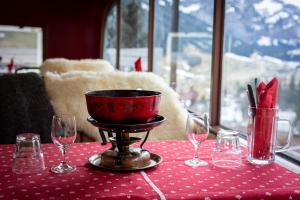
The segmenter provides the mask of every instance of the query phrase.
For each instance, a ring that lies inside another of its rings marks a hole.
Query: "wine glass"
[[[75,166],[68,165],[66,161],[66,151],[71,144],[75,142],[77,132],[76,129],[76,123],[75,116],[71,115],[66,115],[58,116],[54,115],[52,120],[51,137],[53,142],[60,150],[62,154],[62,160],[60,164],[51,168],[51,171],[55,173],[59,173],[72,172],[76,170]]]
[[[193,113],[189,113],[188,115],[186,127],[186,134],[189,141],[193,144],[195,152],[194,154],[194,158],[190,160],[186,160],[185,163],[186,165],[194,167],[201,166],[205,166],[209,164],[205,161],[199,159],[198,156],[199,145],[206,140],[207,137],[209,133],[209,119],[207,114],[204,114],[203,118],[202,119],[198,116]]]

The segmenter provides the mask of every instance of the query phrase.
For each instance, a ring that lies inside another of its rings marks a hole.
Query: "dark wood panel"
[[[101,46],[101,38],[103,34],[104,20],[109,9],[114,1],[112,0],[102,0],[98,1],[94,0],[84,1],[32,1],[11,1],[7,0],[1,2],[0,25],[37,26],[43,28],[45,40],[44,41],[45,53],[44,58],[60,57],[64,57],[72,59],[89,58],[99,58]]]

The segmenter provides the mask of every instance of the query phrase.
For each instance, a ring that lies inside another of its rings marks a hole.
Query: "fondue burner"
[[[146,141],[148,137],[150,132],[153,128],[158,126],[166,120],[163,116],[157,115],[152,119],[148,122],[144,123],[132,124],[115,124],[109,123],[99,122],[91,117],[86,118],[88,121],[99,129],[99,132],[105,145],[106,142],[104,132],[105,131],[107,132],[109,141],[112,145],[112,147],[99,154],[89,157],[89,162],[94,166],[103,169],[113,170],[120,171],[126,171],[139,170],[148,168],[153,167],[159,164],[163,160],[158,154],[151,153],[143,148],[143,146]],[[130,137],[130,133],[137,133],[140,132],[146,132],[146,136],[141,143],[139,148],[130,148],[130,145],[141,141],[141,138],[137,137]]]

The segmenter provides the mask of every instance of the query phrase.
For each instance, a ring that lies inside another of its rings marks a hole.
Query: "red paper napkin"
[[[278,82],[277,78],[273,78],[266,86],[264,82],[262,82],[260,83],[257,89],[258,99],[257,107],[260,108],[276,108],[277,95],[278,87]]]
[[[257,88],[258,99],[256,112],[255,117],[254,137],[252,153],[253,158],[266,160],[269,159],[272,153],[271,150],[273,143],[272,139],[272,135],[275,134],[274,131],[276,112],[276,105],[278,89],[278,82],[277,78],[273,78],[267,85],[262,81]],[[275,109],[269,109],[273,107]]]
[[[142,70],[142,66],[141,57],[139,57],[135,62],[135,71],[141,72]]]

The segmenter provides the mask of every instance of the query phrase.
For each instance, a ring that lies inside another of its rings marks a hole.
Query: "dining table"
[[[215,140],[208,140],[200,145],[199,154],[201,158],[208,162],[208,166],[195,167],[191,167],[184,164],[184,161],[193,157],[194,151],[193,145],[188,141],[148,141],[144,144],[144,148],[151,152],[161,156],[163,160],[159,165],[147,169],[130,171],[116,171],[104,170],[91,165],[87,159],[92,156],[102,152],[111,147],[111,144],[102,145],[98,142],[75,143],[71,145],[67,151],[67,162],[77,167],[76,172],[68,173],[56,174],[50,171],[51,167],[58,164],[61,158],[61,154],[58,148],[53,144],[43,144],[42,148],[44,155],[46,170],[40,173],[32,174],[16,174],[12,172],[13,153],[16,146],[12,144],[0,145],[0,199],[15,199],[13,200],[34,199],[46,200],[57,199],[149,199],[153,200],[166,199],[202,199],[206,200],[221,199],[279,199],[300,199],[300,175],[289,170],[276,163],[265,165],[254,165],[247,162],[246,155],[246,149],[242,148],[242,165],[238,168],[231,169],[218,167],[212,164],[211,159],[211,154],[215,144]]]

